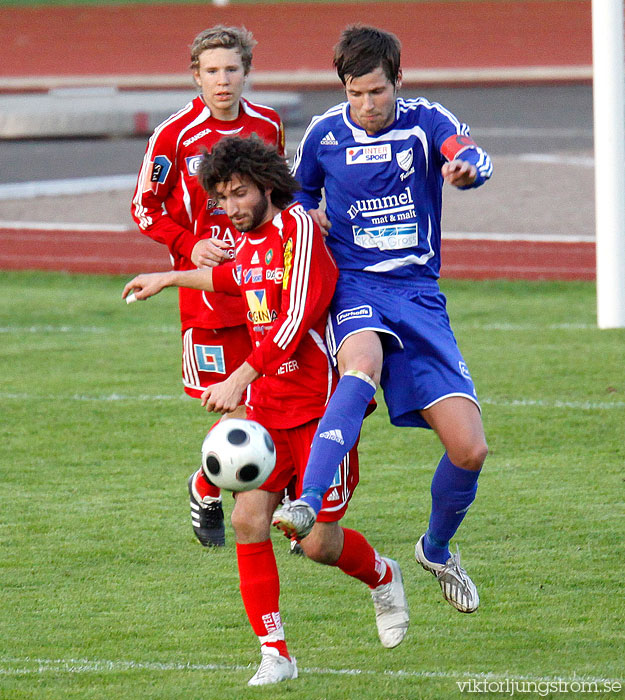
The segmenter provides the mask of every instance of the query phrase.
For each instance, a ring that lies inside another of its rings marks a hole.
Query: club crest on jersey
[[[391,144],[383,144],[379,145],[375,145],[352,147],[346,149],[346,165],[365,164],[372,164],[382,162],[390,161],[392,156],[391,148]]]
[[[187,171],[190,176],[195,176],[197,173],[199,165],[201,161],[202,157],[200,154],[195,156],[190,156],[185,158],[186,165],[187,167]]]
[[[268,309],[266,293],[265,290],[246,290],[246,297],[249,310],[247,315],[249,320],[255,324],[266,324],[271,323],[277,319],[277,311]]]
[[[225,361],[223,346],[214,346],[194,344],[194,350],[197,366],[199,370],[209,372],[222,374],[226,374]]]
[[[265,262],[268,266],[270,264],[273,258],[273,249],[270,248],[266,253],[265,256]]]
[[[464,361],[459,361],[459,368],[461,375],[470,381],[472,381],[472,379],[467,366]]]
[[[238,264],[235,266],[234,273],[234,277],[236,282],[238,286],[241,286],[242,282],[242,265]]]
[[[159,184],[163,184],[165,182],[171,167],[171,162],[165,155],[157,155],[152,162],[152,166],[149,177],[149,181],[145,183],[143,191],[146,192],[151,191],[156,192]]]
[[[404,172],[400,174],[400,178],[402,181],[411,175],[414,174],[415,170],[413,166],[413,149],[409,148],[396,154],[396,160],[399,166]]]

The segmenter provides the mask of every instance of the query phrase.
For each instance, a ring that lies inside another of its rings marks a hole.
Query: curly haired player
[[[267,427],[277,448],[277,464],[270,478],[259,489],[237,493],[231,520],[236,536],[241,595],[251,626],[260,639],[262,660],[249,685],[264,685],[298,677],[296,663],[288,652],[279,607],[280,583],[270,535],[272,515],[287,488],[292,497],[299,494],[312,439],[336,381],[322,336],[337,276],[337,269],[325,245],[321,231],[299,204],[289,204],[298,187],[282,157],[256,139],[223,139],[202,161],[199,168],[199,180],[242,234],[233,263],[210,269],[140,275],[126,285],[122,296],[134,293],[137,299],[145,299],[167,286],[182,286],[242,295],[247,305],[247,324],[254,348],[245,361],[226,380],[206,388],[201,401],[210,411],[227,412],[239,405],[243,393],[249,390],[249,417]],[[301,544],[308,558],[337,568],[370,586],[380,641],[389,649],[402,642],[410,622],[400,567],[394,560],[380,556],[361,533],[339,526],[358,481],[358,457],[355,446],[342,459],[324,496],[317,519]]]

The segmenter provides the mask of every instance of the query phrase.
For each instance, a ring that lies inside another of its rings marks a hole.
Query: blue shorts
[[[451,329],[446,309],[446,300],[434,279],[420,279],[412,282],[381,280],[378,273],[341,271],[331,307],[327,333],[327,344],[332,354],[336,355],[346,337],[365,330],[372,330],[380,334],[384,352],[381,382],[392,425],[430,427],[419,412],[448,397],[455,396],[467,397],[479,407],[473,382]]]

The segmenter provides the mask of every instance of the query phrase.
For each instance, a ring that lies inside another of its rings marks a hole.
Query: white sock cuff
[[[284,641],[285,639],[284,629],[282,626],[273,632],[265,636],[258,636],[261,645],[271,642]]]
[[[377,390],[376,383],[365,373],[358,370],[347,370],[342,376],[353,376],[364,381],[370,385],[373,389]]]

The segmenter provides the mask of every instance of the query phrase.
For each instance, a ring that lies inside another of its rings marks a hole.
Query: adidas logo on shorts
[[[344,446],[344,441],[341,430],[335,430],[333,429],[320,434],[319,433],[319,437],[322,438],[334,441]]]

